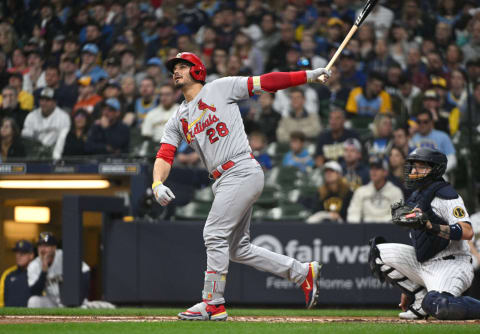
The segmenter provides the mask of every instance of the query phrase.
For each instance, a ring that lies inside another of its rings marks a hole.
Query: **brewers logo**
[[[465,216],[465,211],[462,207],[458,206],[453,209],[453,215],[457,218],[464,218]]]

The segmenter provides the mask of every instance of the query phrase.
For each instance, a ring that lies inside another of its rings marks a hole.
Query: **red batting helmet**
[[[177,63],[182,62],[188,63],[191,67],[190,69],[190,73],[193,79],[198,81],[205,82],[206,76],[206,69],[199,57],[192,53],[188,52],[183,52],[177,54],[175,58],[171,58],[171,59],[167,61],[166,66],[168,70],[172,73],[174,68]]]

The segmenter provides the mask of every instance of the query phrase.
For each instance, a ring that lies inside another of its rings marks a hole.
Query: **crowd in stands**
[[[207,69],[207,82],[226,76],[245,76],[277,71],[295,71],[325,66],[351,27],[364,2],[359,0],[202,0],[132,0],[128,1],[60,0],[42,1],[20,0],[0,3],[0,130],[1,160],[46,158],[56,160],[75,156],[154,157],[166,122],[182,101],[181,92],[172,85],[171,77],[164,65],[168,59],[183,51],[193,52],[200,56]],[[457,148],[468,127],[478,128],[480,120],[480,0],[384,0],[379,2],[349,43],[332,69],[332,75],[326,85],[310,84],[255,97],[239,105],[254,154],[267,172],[280,166],[295,167],[302,173],[323,172],[316,201],[309,209],[333,211],[332,219],[359,222],[384,214],[360,205],[364,196],[374,197],[377,204],[405,197],[409,193],[403,186],[403,161],[412,149],[419,146],[436,147],[448,156],[448,172],[454,171],[458,164]],[[199,156],[184,142],[177,150],[176,164],[201,168]],[[341,205],[328,201],[332,193],[340,194],[345,203]]]

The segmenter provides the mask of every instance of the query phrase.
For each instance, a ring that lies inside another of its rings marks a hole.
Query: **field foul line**
[[[480,324],[480,320],[450,321],[428,320],[420,320],[414,321],[408,320],[404,320],[394,317],[331,317],[326,316],[315,317],[305,316],[301,317],[261,316],[256,317],[250,316],[230,316],[227,321],[240,322],[256,322],[279,323],[333,323],[337,322],[376,323],[434,324]],[[7,316],[0,316],[0,324],[43,323],[63,323],[76,322],[80,323],[119,322],[167,322],[180,321],[176,316],[20,316],[11,315]]]

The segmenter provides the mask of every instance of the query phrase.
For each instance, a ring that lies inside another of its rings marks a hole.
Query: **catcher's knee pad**
[[[470,297],[464,296],[456,297],[448,293],[435,291],[429,291],[423,300],[422,307],[429,315],[441,320],[459,320],[476,319],[480,318],[480,301]]]
[[[370,269],[373,275],[378,278],[381,282],[385,282],[385,277],[384,273],[381,269],[383,262],[380,264],[376,262],[382,262],[381,261],[380,252],[376,245],[383,243],[387,243],[384,237],[378,236],[373,238],[369,241],[370,248],[368,261],[369,263]],[[380,259],[380,261],[377,261],[377,259]]]

